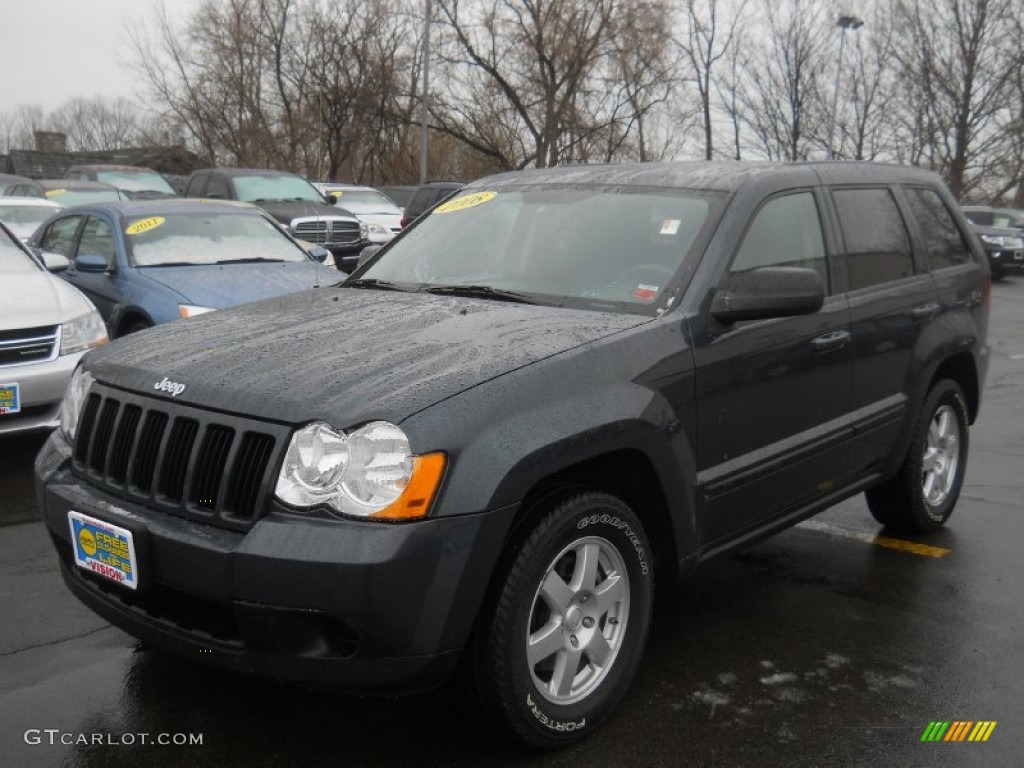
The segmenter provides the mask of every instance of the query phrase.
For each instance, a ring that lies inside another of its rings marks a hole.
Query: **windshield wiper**
[[[389,281],[372,278],[360,278],[342,283],[340,284],[345,287],[368,288],[383,290],[390,290],[402,292],[411,292],[413,289],[401,286],[395,283]]]
[[[251,258],[229,259],[219,260],[214,263],[218,264],[249,263],[281,263],[285,261],[284,259],[276,258],[250,257]]]
[[[463,296],[467,297],[484,298],[528,304],[540,304],[538,300],[525,294],[484,285],[436,285],[422,289],[426,292],[434,294]]]
[[[150,264],[142,264],[136,265],[143,268],[150,267],[168,267],[191,266],[201,265],[202,263],[182,261],[176,261],[172,262],[165,262]]]

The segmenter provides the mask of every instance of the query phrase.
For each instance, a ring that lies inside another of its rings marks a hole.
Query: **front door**
[[[830,293],[831,278],[822,227],[821,202],[814,191],[806,188],[774,196],[762,203],[736,250],[726,277],[761,266],[792,266],[817,269],[827,290],[822,310],[810,315],[736,323],[716,328],[714,319],[708,318],[705,333],[695,335],[698,443],[698,481],[702,504],[700,539],[706,549],[762,523],[768,518],[828,494],[845,479],[850,423],[852,352],[849,311],[846,297]]]

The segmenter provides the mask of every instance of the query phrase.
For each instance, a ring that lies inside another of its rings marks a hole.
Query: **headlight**
[[[441,453],[413,456],[406,436],[400,428],[387,422],[372,422],[349,434],[335,430],[324,422],[314,422],[296,431],[289,444],[275,490],[276,497],[293,507],[306,508],[323,505],[346,516],[390,520],[412,519],[426,516],[444,471],[445,457]]]
[[[386,243],[395,237],[394,233],[389,229],[381,225],[374,223],[367,223],[367,232],[366,239],[373,243]]]
[[[360,239],[365,241],[368,237],[368,227],[366,222],[360,221],[359,223]]]
[[[180,304],[179,307],[179,314],[181,318],[186,319],[210,312],[215,311],[216,308],[192,305]]]
[[[997,246],[1006,249],[1016,250],[1024,249],[1024,238],[1009,236],[999,236],[984,234],[979,235],[983,241],[989,244]]]
[[[105,344],[109,341],[105,324],[97,311],[94,311],[63,324],[62,328],[61,339],[60,355],[68,355]]]
[[[60,409],[60,429],[70,442],[74,442],[77,427],[82,408],[87,396],[89,388],[94,380],[90,373],[85,372],[79,367],[75,371],[67,388]]]

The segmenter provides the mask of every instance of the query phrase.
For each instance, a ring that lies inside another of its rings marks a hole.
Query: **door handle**
[[[914,320],[920,320],[929,319],[937,315],[940,309],[939,305],[936,303],[929,303],[917,306],[912,309],[911,313]]]
[[[846,346],[850,342],[851,336],[850,332],[845,330],[837,330],[815,338],[810,343],[816,352],[827,352],[840,349]]]

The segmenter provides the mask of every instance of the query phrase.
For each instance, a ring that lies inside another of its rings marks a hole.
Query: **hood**
[[[321,285],[337,283],[342,276],[336,270],[309,261],[293,262],[251,263],[165,267],[138,267],[140,274],[178,293],[189,303],[219,309],[231,307],[245,302],[258,301],[304,290],[316,286],[318,276]]]
[[[997,227],[972,224],[974,231],[980,235],[982,234],[996,236],[1024,238],[1024,229],[1016,228]]]
[[[348,211],[328,204],[305,201],[263,201],[255,203],[278,221],[284,224],[290,224],[294,218],[303,217],[313,217],[317,216],[324,217],[353,219],[354,218]]]
[[[325,288],[209,314],[184,322],[162,325],[91,352],[87,364],[98,380],[159,397],[155,386],[166,378],[186,387],[174,400],[291,424],[323,419],[341,429],[378,418],[398,423],[420,410],[512,370],[650,321],[646,316],[565,309],[458,297],[345,288]]]
[[[88,299],[70,284],[43,271],[24,274],[5,274],[0,281],[0,304],[3,308],[0,318],[0,330],[7,330],[61,324],[93,311],[94,307]]]

